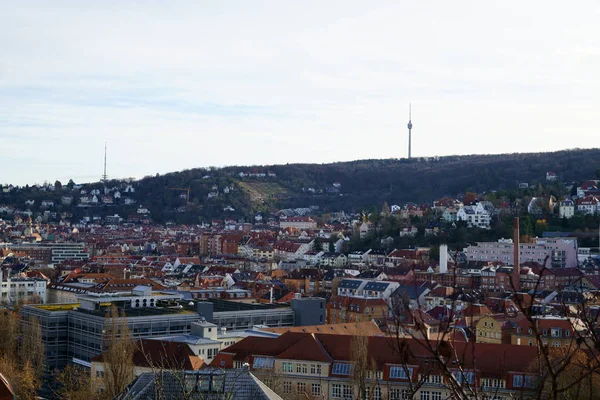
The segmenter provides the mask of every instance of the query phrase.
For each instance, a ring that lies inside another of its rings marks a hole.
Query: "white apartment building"
[[[577,240],[574,238],[535,238],[533,243],[520,243],[520,262],[536,262],[549,268],[573,268],[578,266],[577,251]],[[498,261],[510,265],[514,265],[514,245],[512,239],[501,239],[497,242],[477,242],[475,246],[469,246],[463,250],[469,261]]]
[[[577,201],[577,211],[583,213],[587,214],[591,214],[600,213],[600,200],[593,196],[587,196]]]
[[[476,205],[470,206],[462,206],[459,210],[456,215],[456,220],[461,221],[466,221],[469,228],[470,227],[475,227],[485,229],[490,229],[490,225],[492,216],[490,211],[485,208],[483,202],[481,202]]]
[[[37,278],[8,278],[5,282],[3,279],[3,274],[0,269],[0,301],[10,303],[14,303],[21,299],[25,299],[32,296],[39,296],[45,304],[47,298],[46,295],[46,288],[47,284],[46,280]]]
[[[566,218],[568,219],[574,216],[575,210],[575,205],[573,201],[571,200],[564,200],[560,202],[559,209],[559,214],[560,218]]]

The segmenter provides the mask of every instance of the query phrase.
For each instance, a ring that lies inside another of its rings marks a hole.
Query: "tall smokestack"
[[[514,217],[514,236],[513,240],[514,246],[514,260],[513,264],[514,264],[512,277],[514,289],[516,290],[520,290],[520,240],[519,221],[519,217]]]
[[[439,273],[445,273],[447,272],[448,264],[448,249],[447,245],[443,244],[439,246]]]

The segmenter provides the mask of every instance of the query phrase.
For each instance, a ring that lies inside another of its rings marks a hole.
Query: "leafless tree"
[[[102,383],[105,396],[110,399],[115,398],[118,394],[123,392],[126,387],[134,379],[134,373],[133,356],[135,349],[135,344],[132,338],[130,330],[127,324],[127,320],[124,313],[119,313],[118,309],[113,305],[107,314],[108,322],[105,328],[105,345],[106,350],[101,357],[104,364],[104,372]]]
[[[408,293],[399,293],[392,297],[388,330],[388,337],[394,350],[402,361],[402,365],[407,376],[408,398],[414,399],[421,388],[430,381],[430,377],[439,375],[447,390],[452,394],[452,398],[461,399],[479,399],[489,395],[482,392],[469,378],[469,371],[465,370],[466,361],[468,357],[474,357],[474,342],[468,342],[461,347],[460,354],[455,343],[455,334],[463,334],[461,330],[457,330],[453,323],[459,316],[457,312],[458,307],[456,296],[447,309],[447,313],[437,332],[431,332],[426,322],[425,304],[421,304],[418,294],[418,285],[415,279],[412,288],[417,295],[412,306]],[[418,377],[414,377],[409,366],[411,362],[418,365],[420,373]],[[418,346],[421,351],[419,356],[413,354],[409,342],[414,346]],[[469,360],[469,370],[476,366],[477,360]],[[454,281],[458,279],[454,268],[452,272]],[[470,320],[471,326],[466,328],[474,329],[473,318]]]
[[[14,358],[4,356],[0,358],[0,371],[10,384],[13,389],[15,390],[17,399],[34,399],[41,386],[41,380],[36,375],[34,369],[29,362],[24,362],[26,363],[20,367]]]
[[[357,393],[356,399],[365,400],[367,399],[369,385],[367,381],[369,376],[369,372],[373,369],[373,361],[371,357],[369,357],[368,350],[368,336],[358,334],[351,339],[350,358],[353,363],[352,368],[352,380]]]
[[[575,335],[571,336],[569,343],[565,346],[558,348],[551,347],[545,337],[544,332],[540,329],[537,317],[535,297],[541,288],[543,274],[548,269],[544,266],[540,270],[538,278],[532,291],[533,295],[530,301],[526,301],[522,296],[514,296],[515,303],[528,322],[539,354],[536,365],[531,365],[529,369],[536,377],[537,381],[536,390],[538,399],[549,399],[553,400],[578,398],[584,399],[597,397],[597,391],[600,387],[598,377],[600,373],[600,360],[599,356],[600,344],[598,340],[598,312],[590,314],[586,298],[582,294],[576,305],[576,319],[566,319],[571,322],[571,327]],[[568,304],[563,299],[559,303],[562,312],[568,308]],[[510,275],[510,284],[514,292],[517,285]]]
[[[53,379],[58,386],[56,393],[61,399],[70,400],[91,400],[98,399],[100,395],[96,382],[90,377],[89,372],[78,366],[72,365],[67,365],[63,370],[54,372]]]
[[[598,324],[598,310],[590,308],[585,296],[581,296],[580,302],[575,307],[575,318],[570,318],[574,333],[569,344],[556,349],[549,346],[546,336],[539,327],[535,296],[540,291],[542,279],[545,268],[543,268],[532,290],[532,298],[518,291],[510,275],[511,297],[517,308],[531,326],[531,336],[538,351],[536,362],[527,367],[527,374],[534,378],[535,383],[521,392],[518,397],[556,400],[561,399],[586,399],[596,398],[600,385],[600,346]],[[424,305],[417,303],[416,307],[411,307],[408,299],[400,296],[392,301],[391,318],[388,334],[395,350],[403,358],[407,376],[409,359],[417,362],[411,353],[407,340],[412,338],[411,345],[420,346],[427,356],[429,371],[423,371],[423,362],[418,367],[425,373],[415,382],[410,380],[407,384],[413,399],[429,373],[441,374],[446,387],[452,394],[453,398],[481,399],[495,396],[499,389],[480,387],[468,379],[470,370],[478,368],[474,350],[475,342],[471,340],[458,347],[454,341],[456,329],[453,325],[454,320],[464,316],[458,315],[455,299],[449,306],[446,324],[442,325],[437,335],[431,335],[422,317]],[[567,310],[575,305],[562,302],[559,306],[564,317]],[[476,334],[475,318],[470,319],[467,328]],[[450,359],[455,362],[449,365]],[[507,372],[499,370],[501,374]]]
[[[22,366],[28,364],[32,367],[37,378],[40,379],[44,373],[44,364],[45,354],[40,323],[36,317],[31,316],[21,322],[19,354],[20,362]]]
[[[18,315],[9,310],[5,309],[6,310],[0,310],[0,354],[1,354],[14,359],[17,357],[19,329],[18,322],[19,324]]]

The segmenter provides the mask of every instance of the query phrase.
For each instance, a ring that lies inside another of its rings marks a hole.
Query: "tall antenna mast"
[[[412,128],[411,113],[411,103],[409,103],[409,121],[407,126],[409,131],[408,151],[408,159],[412,158],[411,157],[411,132]]]
[[[107,182],[108,181],[107,170],[107,144],[105,141],[105,145],[104,164],[104,172],[102,176],[102,180],[103,182]]]

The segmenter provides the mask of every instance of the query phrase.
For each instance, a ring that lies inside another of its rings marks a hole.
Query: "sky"
[[[412,102],[413,156],[551,151],[560,149],[600,147],[600,2],[588,0],[567,3],[552,0],[456,1],[356,1],[352,0],[254,1],[0,0],[0,135],[2,168],[0,183],[25,184],[61,181],[90,182],[99,180],[103,172],[104,144],[108,145],[107,172],[111,178],[139,177],[192,168],[214,166],[327,162],[374,158],[403,158],[408,154],[407,109]]]

